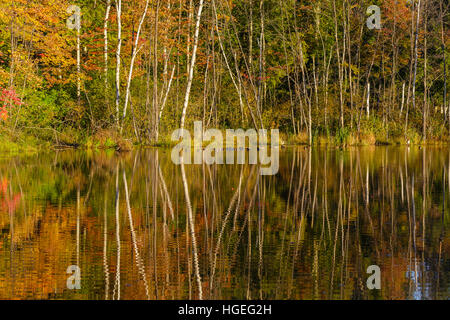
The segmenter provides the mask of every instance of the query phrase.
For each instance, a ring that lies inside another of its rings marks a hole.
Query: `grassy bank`
[[[123,137],[113,130],[102,130],[94,134],[86,136],[80,135],[75,132],[54,132],[50,130],[29,130],[21,131],[2,128],[0,131],[0,153],[12,154],[33,153],[45,150],[75,148],[97,150],[113,150],[121,152],[126,152],[131,150],[135,147],[154,147],[169,148],[178,144],[178,141],[172,141],[171,135],[161,135],[158,142],[153,144],[141,143],[135,140]],[[390,135],[385,133],[377,134],[372,132],[343,129],[332,135],[318,134],[314,134],[312,138],[312,145],[317,146],[343,147],[358,146],[383,145],[447,145],[450,141],[449,137],[445,134],[440,137],[432,137],[426,140],[422,139],[419,133],[413,130],[409,130],[407,135]],[[280,133],[280,144],[293,146],[300,145],[309,145],[309,136],[305,130],[297,134]],[[209,142],[204,142],[203,146],[209,145]],[[223,131],[223,137],[225,138],[225,131]]]
[[[383,131],[379,131],[375,132],[367,130],[356,130],[345,129],[336,131],[334,134],[328,134],[314,133],[312,137],[312,146],[319,146],[343,147],[358,146],[391,145],[446,145],[450,143],[450,137],[445,133],[441,135],[432,136],[424,140],[419,132],[413,129],[409,129],[406,134]],[[297,134],[280,132],[280,145],[303,146],[310,145],[309,136],[305,130]],[[158,143],[151,145],[158,147],[174,147],[178,142],[172,141],[170,135],[162,135]],[[226,135],[225,130],[222,132],[224,139]],[[204,142],[204,146],[209,144],[209,142]],[[268,141],[270,144],[270,135]]]
[[[43,139],[42,139],[30,134],[11,130],[0,129],[0,152],[4,154],[29,154],[38,152],[38,151],[47,149],[51,147],[52,143]]]
[[[63,132],[59,132],[55,130],[44,128],[28,128],[20,130],[14,130],[7,128],[0,128],[0,152],[5,154],[34,153],[47,150],[56,149],[60,150],[63,149],[79,148],[92,149],[110,149],[118,151],[128,151],[132,149],[133,145],[132,141],[124,138],[111,130],[100,131],[95,134],[87,136],[76,131],[70,130]]]
[[[448,136],[427,138],[426,141],[419,136],[386,136],[377,137],[376,135],[372,134],[354,132],[346,133],[340,133],[336,135],[316,135],[312,137],[312,145],[327,146],[337,146],[341,147],[358,146],[389,145],[445,145],[449,144],[450,140]],[[288,135],[286,139],[288,145],[310,145],[309,138],[307,132],[302,132],[296,135],[292,134]]]
[[[346,128],[339,129],[332,133],[327,134],[322,132],[313,131],[312,140],[312,145],[349,146],[391,145],[445,145],[449,143],[450,139],[446,127],[439,125],[430,126],[427,132],[427,136],[424,140],[421,128],[410,126],[405,131],[404,124],[400,122],[385,125],[378,119],[372,118],[361,122],[361,127]],[[288,144],[297,145],[310,145],[309,135],[305,130],[297,134],[290,134],[286,135],[286,140]]]

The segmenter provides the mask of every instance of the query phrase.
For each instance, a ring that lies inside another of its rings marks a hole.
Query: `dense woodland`
[[[163,144],[175,128],[191,128],[193,121],[203,120],[204,127],[229,128],[279,128],[289,141],[309,144],[334,141],[343,144],[396,142],[401,143],[419,143],[446,140],[450,132],[449,61],[449,2],[445,0],[200,0],[32,0],[0,0],[0,135],[19,139],[26,134],[59,143],[92,142],[93,136],[107,144],[111,137],[121,137],[140,144]],[[381,7],[381,29],[369,29],[366,23],[370,5]],[[79,25],[74,5],[79,7],[81,16]]]

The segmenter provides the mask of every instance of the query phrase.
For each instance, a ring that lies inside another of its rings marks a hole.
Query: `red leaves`
[[[3,201],[0,201],[0,207],[2,211],[6,211],[7,210],[10,212],[14,212],[16,208],[20,202],[21,198],[21,194],[20,193],[13,196],[11,200],[8,196],[8,189],[9,183],[7,179],[3,178],[0,182],[0,198],[3,198]]]
[[[19,106],[23,105],[23,103],[13,88],[7,89],[5,88],[0,90],[0,119],[4,121],[7,120],[8,116],[8,109],[13,107],[15,106]]]

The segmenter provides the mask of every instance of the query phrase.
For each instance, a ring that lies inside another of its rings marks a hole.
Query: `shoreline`
[[[25,154],[36,153],[48,150],[108,150],[118,152],[127,152],[141,148],[159,148],[163,149],[167,148],[171,148],[179,143],[176,141],[172,141],[164,137],[157,143],[152,144],[144,143],[134,143],[130,140],[125,139],[121,137],[107,137],[99,138],[95,136],[91,136],[87,138],[68,142],[61,140],[57,142],[54,140],[43,139],[32,135],[23,135],[18,136],[6,135],[0,133],[0,154],[16,154],[23,153]],[[342,150],[357,147],[376,147],[389,146],[406,147],[410,146],[425,147],[445,147],[450,145],[450,141],[442,140],[433,140],[405,143],[401,143],[398,141],[382,141],[376,140],[369,143],[366,141],[347,141],[343,143],[338,143],[336,135],[327,137],[321,136],[314,138],[312,145],[294,135],[280,134],[280,144],[282,148],[290,148],[299,147],[312,148],[319,147],[334,148]],[[209,141],[202,146],[210,145]]]

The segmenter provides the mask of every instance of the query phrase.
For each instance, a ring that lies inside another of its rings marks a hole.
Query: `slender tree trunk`
[[[443,0],[441,0],[440,3],[441,26],[441,43],[443,58],[443,73],[444,78],[443,99],[443,103],[444,109],[448,118],[448,123],[449,135],[450,133],[450,106],[447,106],[447,74],[446,69],[447,65],[446,60],[446,52],[445,39],[444,34],[445,36],[444,25],[444,17],[443,4]]]
[[[187,46],[186,50],[187,54],[187,61],[186,65],[187,69],[187,73],[189,73],[190,68],[191,48],[191,27],[192,21],[194,18],[194,7],[193,0],[189,0],[188,17],[187,30],[188,28],[187,35]]]
[[[149,0],[147,0],[146,3],[145,7],[144,12],[140,20],[132,51],[132,55],[129,70],[126,88],[126,91],[122,121],[124,121],[127,113],[127,109],[130,95],[130,89],[133,72],[134,66],[135,61],[137,54],[141,48],[138,48],[140,34],[142,27],[144,21],[146,16],[149,4]],[[120,129],[122,133],[123,127],[123,123],[122,123]]]
[[[242,92],[247,96],[247,94],[240,75],[239,66],[237,65],[236,52],[233,50],[234,62],[235,60],[236,79],[234,75],[227,57],[224,46],[219,29],[218,22],[217,9],[216,5],[215,0],[212,1],[213,6],[215,29],[216,31],[220,49],[226,66],[233,84],[238,94],[241,109],[243,109],[243,105]],[[257,126],[254,114],[248,102],[248,99],[246,99],[248,108],[251,116],[254,127],[257,129]],[[213,75],[213,81],[215,84],[215,75]],[[213,58],[213,66],[215,66],[214,61],[214,55]],[[215,68],[212,69],[215,70]]]
[[[259,70],[258,93],[258,113],[262,115],[262,109],[264,101],[264,96],[263,91],[265,86],[264,75],[265,77],[264,67],[265,61],[264,57],[265,53],[265,40],[264,9],[264,0],[260,0],[260,6],[259,4],[260,14],[260,19],[261,31],[259,41]],[[265,127],[264,126],[261,120],[261,128]]]
[[[401,105],[400,116],[403,112],[405,99],[405,84],[406,86],[405,82],[403,82],[402,89],[402,96]]]
[[[424,142],[427,138],[428,112],[428,94],[427,71],[428,60],[427,53],[427,19],[428,21],[427,12],[427,5],[426,7],[427,2],[424,2],[424,35],[425,33],[424,40],[424,84],[424,90],[423,95],[424,93],[423,108],[423,138]]]
[[[154,57],[153,62],[153,115],[154,121],[153,136],[156,142],[158,142],[158,134],[159,130],[158,125],[158,117],[159,119],[158,112],[158,55],[158,31],[159,17],[160,1],[158,0],[156,4],[155,16],[154,27],[154,34],[153,47],[154,45],[153,54]]]
[[[104,85],[104,90],[105,106],[108,112],[109,107],[108,96],[108,23],[111,5],[111,0],[107,0],[106,6],[106,10],[104,22],[104,30],[103,28],[104,36]]]
[[[163,111],[164,109],[169,95],[173,80],[175,72],[176,66],[174,65],[172,70],[171,75],[169,80],[164,98],[161,104],[161,105],[158,118],[158,125],[159,127],[159,122],[162,116]]]
[[[339,83],[339,87],[340,109],[340,122],[341,128],[344,128],[344,120],[343,99],[343,73],[342,69],[340,53],[340,49],[338,35],[338,21],[336,5],[336,1],[334,0],[333,1],[333,5],[335,32],[335,36],[336,50],[338,63]],[[344,50],[345,52],[345,48],[344,46]]]
[[[253,50],[253,0],[249,0],[249,8],[250,12],[249,23],[249,46],[248,59],[250,68],[252,68],[253,62],[253,57],[252,59],[253,53],[252,54]]]
[[[81,102],[81,47],[80,43],[81,23],[81,15],[78,19],[77,28],[77,101],[79,110],[80,110]]]
[[[118,40],[116,52],[116,97],[115,101],[116,109],[116,122],[117,130],[121,129],[120,128],[120,77],[121,57],[122,35],[122,25],[121,21],[122,7],[122,0],[115,0],[117,15],[117,21],[118,27],[117,36]]]
[[[367,119],[369,119],[370,115],[370,82],[368,82],[367,87],[367,92],[366,103]]]
[[[410,102],[411,96],[412,86],[414,71],[414,65],[413,61],[415,60],[414,56],[415,52],[415,3],[416,2],[412,1],[411,12],[411,16],[410,49],[411,47],[410,55],[409,74],[408,89],[406,103],[405,126],[405,139],[407,133],[409,117]]]
[[[149,143],[152,139],[152,116],[150,98],[150,84],[152,61],[152,47],[153,46],[149,45],[148,60],[147,58],[146,65],[146,92],[145,109],[148,125],[147,134],[147,136]],[[148,34],[148,38],[151,38],[151,31],[149,31]]]
[[[394,4],[394,11],[393,32],[391,41],[392,49],[392,63],[391,84],[391,101],[389,107],[389,117],[391,108],[394,108],[395,103],[397,94],[396,91],[396,84],[397,62],[397,56],[398,48],[396,38],[397,17],[396,12],[396,7]]]
[[[17,40],[15,36],[15,21],[16,15],[15,6],[15,2],[12,2],[13,9],[13,16],[11,20],[10,27],[10,41],[11,51],[10,55],[11,57],[10,62],[9,83],[9,87],[12,87],[14,83],[15,67],[15,58],[16,54],[15,53],[17,45]]]
[[[413,103],[413,107],[415,110],[416,104],[416,83],[417,73],[418,53],[418,36],[419,30],[420,16],[420,12],[421,0],[418,1],[417,10],[417,18],[415,35],[414,46],[414,65],[412,91]]]
[[[255,83],[255,78],[257,81],[257,76],[253,70],[253,67],[250,65],[241,43],[239,39],[240,37],[233,19],[229,20],[232,27],[233,33],[237,42],[241,56],[243,60],[248,76],[248,80],[250,84],[251,90],[253,93],[255,101],[258,103],[258,82]],[[231,40],[232,35],[230,33],[227,38],[231,49],[233,51],[233,55],[237,70],[238,68],[237,64],[238,64],[236,51],[233,50],[233,46]],[[257,104],[256,106],[256,112],[262,129],[264,128],[261,114]],[[248,93],[243,85],[243,91],[248,104],[250,107],[250,101]],[[225,1],[228,11],[229,15],[232,16],[232,10],[229,2]],[[239,72],[238,76],[240,83],[240,85],[245,84]]]
[[[295,109],[292,91],[291,76],[291,72],[288,60],[288,56],[286,42],[286,38],[287,36],[285,28],[285,11],[286,11],[283,0],[279,0],[279,5],[281,9],[281,27],[283,43],[283,49],[286,67],[287,79],[289,92],[290,106],[291,110],[290,114],[294,133],[294,135],[297,135],[295,116]]]
[[[197,51],[199,34],[200,28],[201,17],[204,4],[204,0],[200,0],[200,3],[198,9],[196,20],[194,39],[194,43],[191,62],[189,68],[185,97],[183,107],[181,119],[181,129],[184,129],[185,123],[186,114],[189,103],[190,94],[191,90],[194,72],[194,68],[196,60]]]
[[[347,33],[347,50],[348,66],[348,70],[350,99],[350,126],[352,130],[353,128],[353,119],[354,115],[353,104],[354,106],[353,100],[354,102],[353,93],[353,86],[352,63],[351,48],[352,44],[351,39],[351,20],[350,15],[351,11],[350,4],[347,0],[347,15],[346,19]]]
[[[329,81],[330,67],[333,55],[332,52],[333,52],[333,48],[331,46],[329,56],[329,60],[325,68],[324,84],[325,90],[325,96],[324,100],[325,110],[324,120],[325,128],[327,136],[327,138],[329,134],[328,119],[328,107],[329,85]]]

